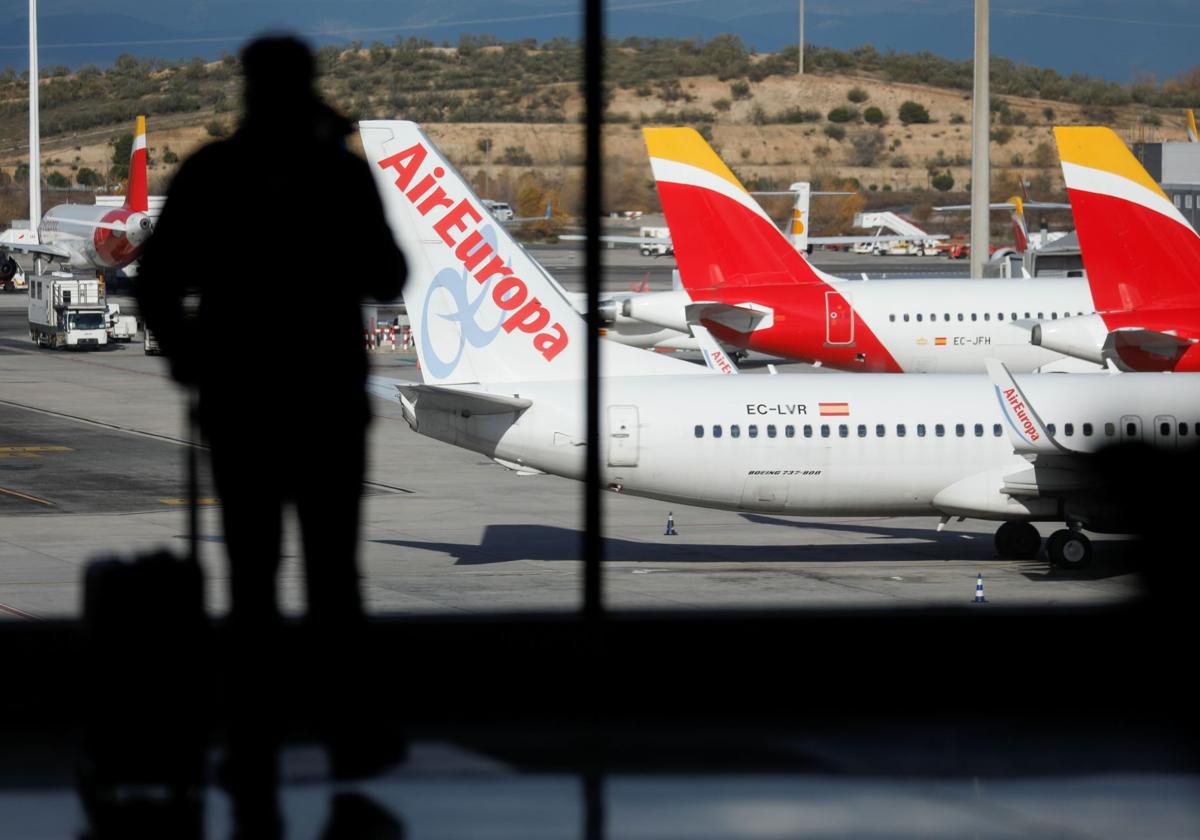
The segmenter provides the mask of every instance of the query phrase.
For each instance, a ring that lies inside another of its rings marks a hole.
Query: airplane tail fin
[[[1096,307],[1101,311],[1125,310],[1160,304],[1200,293],[1200,237],[1112,129],[1101,127],[1058,127],[1055,134],[1083,258]]]
[[[1200,143],[1200,130],[1198,130],[1194,110],[1189,108],[1187,111],[1187,133],[1189,142],[1196,143]]]
[[[683,282],[690,292],[777,285],[830,282],[834,280],[815,269],[801,256],[705,140],[692,128],[643,128],[660,199],[671,233],[672,241]]]
[[[1014,233],[1015,250],[1022,255],[1028,250],[1029,244],[1028,229],[1024,214],[1023,200],[1019,197],[1015,196],[1009,199],[1009,203],[1013,205],[1013,209],[1011,217]]]
[[[808,229],[810,205],[811,185],[807,182],[796,182],[791,185],[791,189],[795,191],[795,197],[793,205],[788,238],[794,249],[799,253],[807,252],[809,245],[809,233]]]
[[[148,154],[146,142],[146,116],[137,116],[136,121],[136,128],[133,139],[129,169],[128,188],[124,205],[125,209],[143,213],[148,211]]]
[[[359,126],[368,165],[373,172],[390,227],[408,259],[409,273],[404,293],[424,381],[430,384],[501,383],[579,379],[584,377],[586,322],[571,306],[563,290],[491,215],[463,178],[414,122],[402,121],[362,121]],[[697,365],[609,342],[601,342],[604,376],[704,373]]]

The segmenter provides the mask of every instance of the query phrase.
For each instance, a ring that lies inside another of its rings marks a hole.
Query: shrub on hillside
[[[749,82],[739,80],[730,85],[730,92],[734,101],[752,98]]]
[[[826,136],[836,141],[842,141],[846,135],[846,129],[840,125],[832,124],[825,126],[824,131],[825,136]]]
[[[851,138],[851,150],[847,158],[852,165],[867,167],[875,166],[885,147],[885,139],[882,132],[876,129],[869,129],[856,132]]]
[[[949,171],[946,171],[933,176],[931,179],[931,185],[935,189],[941,192],[946,192],[952,189],[954,185],[954,179]]]
[[[931,120],[927,109],[919,103],[911,100],[907,100],[901,104],[898,113],[899,118],[904,125],[929,123]]]
[[[836,106],[830,110],[826,116],[829,121],[833,123],[844,123],[855,122],[859,120],[860,115],[857,109],[849,106]]]
[[[850,102],[858,104],[867,101],[869,94],[864,89],[857,87],[853,87],[847,94],[847,98]]]
[[[863,111],[863,119],[869,124],[877,126],[881,126],[886,124],[888,119],[885,113],[878,106],[870,106]]]

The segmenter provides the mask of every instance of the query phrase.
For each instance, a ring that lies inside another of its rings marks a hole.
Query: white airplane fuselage
[[[44,216],[38,231],[41,244],[63,247],[72,254],[66,264],[71,268],[89,270],[105,270],[121,268],[137,258],[142,244],[148,236],[152,228],[148,214],[121,207],[108,207],[93,205],[59,205],[50,209]],[[115,227],[97,227],[97,223]]]
[[[775,376],[619,378],[603,381],[601,451],[605,486],[623,493],[706,507],[797,515],[958,515],[997,520],[1062,520],[1061,502],[1052,495],[1006,493],[1006,478],[1030,474],[1030,462],[1014,452],[996,389],[985,375],[936,375],[923,377],[782,375]],[[1025,376],[1018,383],[1046,423],[1057,426],[1055,441],[1072,452],[1091,452],[1109,444],[1139,439],[1163,448],[1187,445],[1200,431],[1200,377],[1185,374]],[[581,480],[584,432],[580,381],[491,384],[486,392],[530,399],[533,405],[521,412],[467,416],[405,404],[406,418],[420,433],[527,468]],[[1106,524],[1078,511],[1074,517],[1096,531]]]

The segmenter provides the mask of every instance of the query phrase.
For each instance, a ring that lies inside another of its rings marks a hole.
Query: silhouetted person
[[[275,633],[279,621],[276,588],[283,507],[293,505],[299,518],[306,576],[308,619],[319,646],[316,665],[347,661],[337,650],[363,620],[356,555],[368,409],[361,304],[365,299],[392,300],[399,295],[406,272],[367,165],[343,146],[353,126],[322,103],[315,90],[315,63],[310,49],[291,37],[269,37],[251,42],[240,55],[245,78],[245,114],[233,136],[201,148],[183,163],[170,186],[167,201],[141,261],[136,293],[147,325],[156,333],[175,379],[198,390],[200,427],[210,446],[214,478],[222,509],[230,572],[232,649],[238,658],[229,690],[232,709],[227,786],[274,791],[278,712],[270,698]],[[315,674],[310,681],[336,684],[314,702],[340,714],[338,692],[355,690],[330,674]]]

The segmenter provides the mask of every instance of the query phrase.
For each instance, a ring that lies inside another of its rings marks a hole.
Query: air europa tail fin
[[[147,173],[148,157],[146,141],[146,118],[139,115],[136,119],[136,128],[133,139],[129,169],[128,188],[124,205],[125,209],[137,212],[148,212],[148,177]]]
[[[699,292],[722,288],[829,282],[834,280],[815,269],[804,260],[709,145],[695,130],[688,128],[643,128],[660,199],[666,216],[684,285],[691,291]]]
[[[1055,133],[1085,267],[1098,311],[1125,310],[1166,303],[1200,294],[1200,237],[1112,129],[1100,127],[1059,127]]]
[[[409,274],[404,293],[424,380],[429,384],[496,383],[578,379],[584,376],[586,323],[567,301],[563,290],[493,218],[464,180],[415,123],[403,121],[363,121],[360,130],[368,164],[374,174],[390,226],[408,260]],[[602,341],[602,370],[605,376],[703,373],[703,369],[686,362]]]

